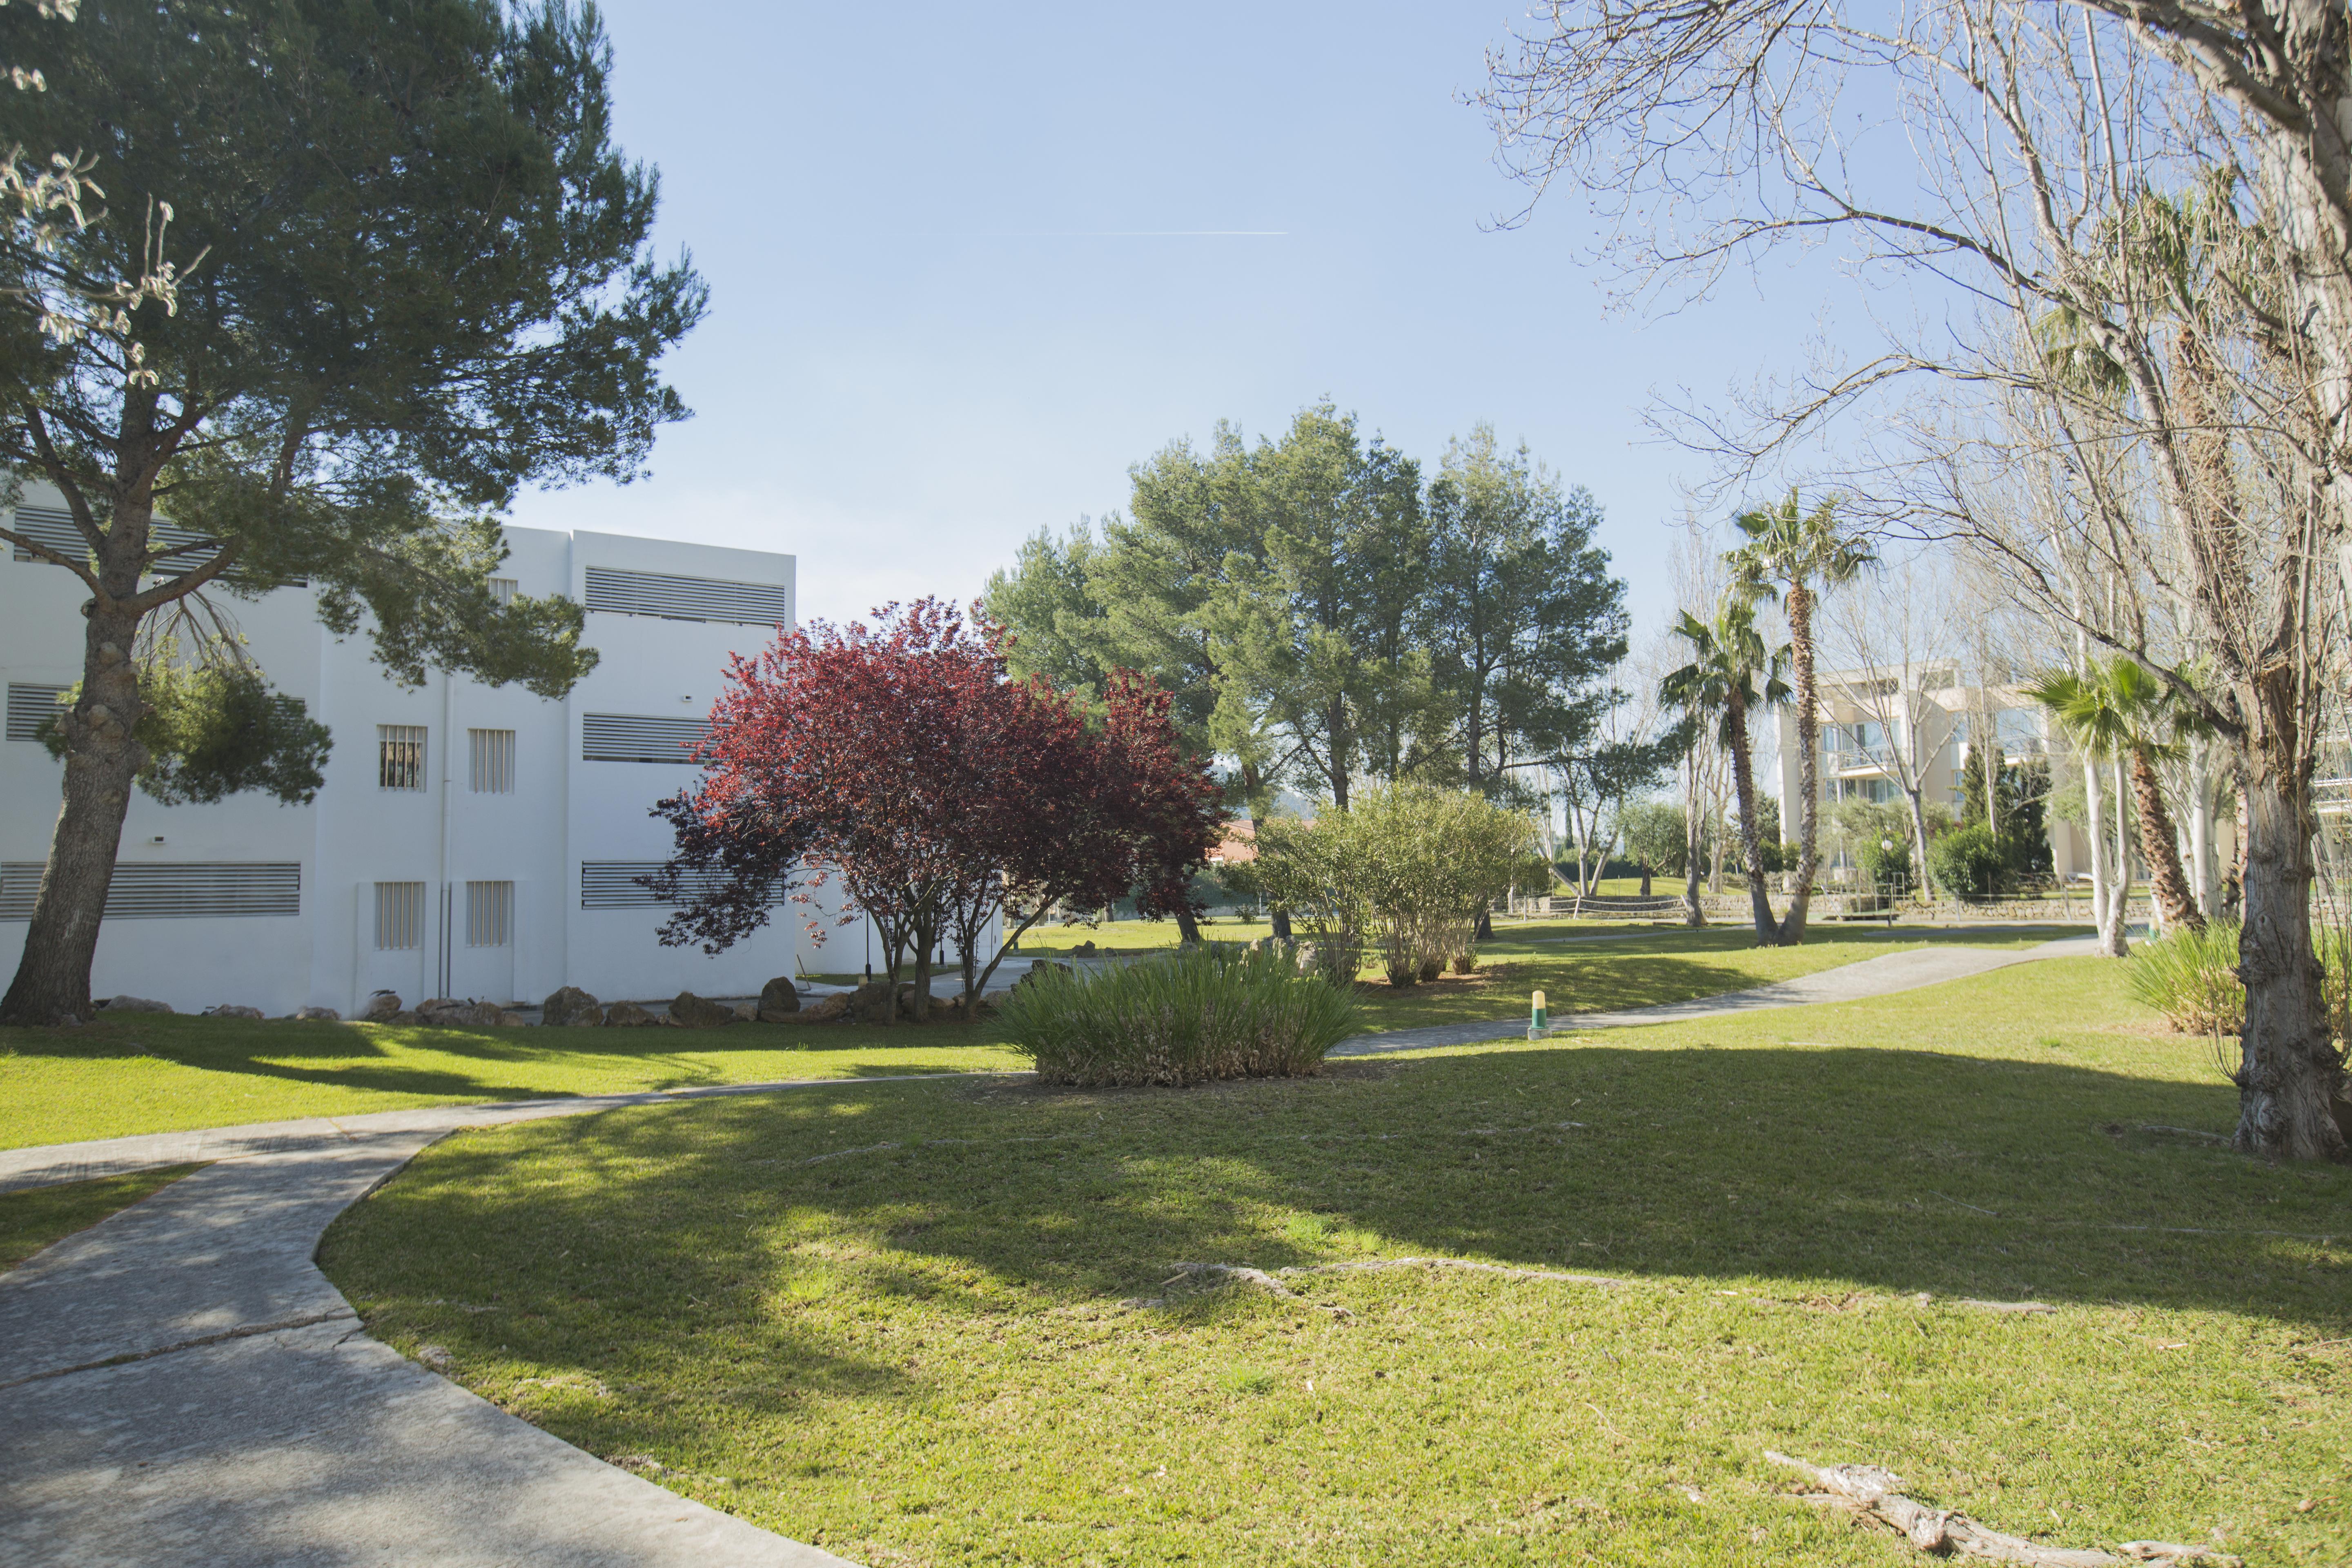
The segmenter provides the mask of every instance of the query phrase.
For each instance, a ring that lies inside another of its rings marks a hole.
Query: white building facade
[[[263,670],[333,732],[324,786],[308,807],[247,794],[211,805],[168,806],[134,793],[97,954],[93,994],[152,996],[184,1011],[237,1003],[279,1016],[305,1004],[352,1013],[372,992],[530,1003],[569,983],[608,999],[746,995],[796,968],[794,921],[783,909],[772,926],[716,958],[656,940],[669,913],[638,881],[670,854],[670,830],[649,808],[695,778],[685,749],[701,733],[731,654],[754,652],[795,622],[793,556],[604,534],[509,528],[503,592],[572,597],[587,606],[585,641],[603,656],[596,668],[561,700],[435,674],[422,689],[403,690],[371,659],[364,634],[340,641],[317,623],[311,589],[289,586],[248,601],[223,597]],[[0,562],[0,679],[7,683],[7,739],[0,747],[0,965],[16,963],[58,804],[62,770],[32,732],[61,690],[79,679],[82,588],[67,573],[18,552]],[[12,527],[73,541],[56,495],[29,486]]]

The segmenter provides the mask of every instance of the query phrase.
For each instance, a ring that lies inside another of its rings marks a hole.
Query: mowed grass
[[[1024,1068],[1028,1063],[1003,1047],[984,1024],[884,1026],[739,1025],[718,1029],[542,1027],[463,1029],[134,1015],[70,1029],[0,1028],[0,1147],[9,1148],[152,1132],[455,1103],[659,1089],[766,1080]]]
[[[380,1337],[407,1352],[440,1346],[463,1384],[586,1449],[775,1531],[877,1564],[1902,1563],[1910,1549],[1804,1504],[1764,1450],[1894,1468],[1916,1496],[2057,1545],[2158,1538],[2219,1543],[2257,1563],[2344,1563],[2352,1547],[2352,1170],[2262,1165],[2221,1146],[2235,1109],[2201,1042],[2164,1034],[2098,960],[2068,958],[1870,1003],[1337,1064],[1326,1077],[1188,1090],[1051,1091],[1002,1079],[853,1086],[487,1130],[439,1144],[330,1230],[321,1262]],[[1290,1275],[1297,1299],[1178,1277],[1180,1263],[1294,1266],[1452,1258],[1614,1279],[1613,1286],[1422,1268]],[[2050,1314],[1996,1314],[1967,1300],[2048,1302]]]
[[[969,1025],[745,1025],[704,1031],[544,1027],[457,1029],[148,1015],[103,1016],[77,1029],[0,1028],[0,1148],[441,1104],[667,1089],[789,1079],[1023,1069],[1028,1066],[987,1017]],[[2024,946],[2060,931],[1836,931],[1797,949],[1756,949],[1741,930],[1662,931],[1559,921],[1506,926],[1478,974],[1398,991],[1369,973],[1360,994],[1372,1030],[1516,1017],[1531,988],[1549,988],[1553,1014],[1680,1000],[1829,968],[1932,941]],[[1026,944],[998,973],[1009,984],[1034,955]],[[1173,922],[1130,922],[1163,928],[1172,946]]]
[[[0,1194],[0,1271],[10,1269],[64,1237],[93,1225],[202,1167],[198,1164],[184,1164]]]

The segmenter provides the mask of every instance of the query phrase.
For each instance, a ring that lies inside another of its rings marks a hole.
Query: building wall
[[[729,655],[764,647],[773,626],[590,611],[584,640],[602,653],[600,667],[562,700],[433,674],[419,689],[402,690],[369,658],[365,633],[340,642],[317,625],[312,591],[289,587],[248,602],[223,597],[273,683],[305,700],[335,737],[323,790],[307,808],[246,795],[210,805],[165,806],[133,794],[120,863],[290,862],[300,868],[298,914],[108,919],[92,977],[98,995],[135,993],[188,1009],[236,1002],[280,1014],[304,1003],[351,1011],[380,986],[414,1001],[436,993],[496,1000],[534,999],[568,982],[607,998],[755,994],[767,978],[795,969],[794,922],[787,919],[720,957],[657,943],[665,908],[583,909],[582,862],[658,862],[668,854],[669,831],[647,811],[694,776],[691,762],[584,762],[583,715],[701,719],[719,692]],[[784,625],[792,624],[794,557],[604,534],[509,529],[507,575],[523,595],[583,596],[589,566],[782,587]],[[79,678],[81,589],[65,572],[0,551],[0,680],[65,686]],[[43,861],[57,809],[61,767],[35,742],[0,744],[0,860],[20,867]],[[379,788],[378,726],[414,725],[425,731],[425,788]],[[377,883],[424,884],[418,945],[385,952],[376,945]],[[478,794],[470,787],[468,732],[476,729],[515,732],[513,793]],[[468,882],[513,884],[512,920],[503,946],[470,945],[466,918]],[[0,965],[16,963],[26,923],[4,912],[24,884],[13,872],[0,893]],[[28,486],[27,505],[57,501]]]

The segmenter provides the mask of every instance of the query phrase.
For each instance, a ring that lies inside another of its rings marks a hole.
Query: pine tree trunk
[[[1727,725],[1730,731],[1735,791],[1739,808],[1744,867],[1748,879],[1752,919],[1759,946],[1778,945],[1779,931],[1765,885],[1745,707],[1736,692],[1727,708]]]
[[[2132,787],[2138,823],[2141,852],[2149,868],[2153,893],[2166,926],[2180,925],[2201,931],[2206,922],[2194,900],[2178,853],[2175,827],[2163,801],[2155,768],[2144,753],[2134,752],[2130,762]]]
[[[1816,681],[1811,616],[1813,597],[1801,582],[1790,584],[1785,605],[1790,629],[1795,693],[1800,801],[1797,825],[1800,853],[1790,900],[1780,925],[1780,942],[1786,947],[1803,942],[1808,920],[1811,889],[1818,868],[1818,725]]]
[[[2310,910],[2312,817],[2307,784],[2290,763],[2257,755],[2249,758],[2242,785],[2248,826],[2239,969],[2247,994],[2240,1069],[2241,1115],[2233,1143],[2242,1151],[2275,1158],[2320,1159],[2338,1154],[2346,1141],[2328,1106],[2342,1071],[2342,1061],[2331,1040],[2322,964],[2313,947]]]
[[[86,621],[82,692],[75,707],[58,719],[67,744],[62,802],[16,976],[0,1005],[0,1025],[43,1025],[91,1018],[91,969],[131,788],[144,756],[131,731],[145,710],[132,655],[140,616],[121,605],[137,593],[149,522],[148,506],[123,501],[110,521],[100,579],[107,591],[93,599]]]

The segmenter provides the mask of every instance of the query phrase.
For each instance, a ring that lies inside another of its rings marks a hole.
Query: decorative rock
[[[617,1002],[605,1009],[605,1026],[634,1027],[652,1026],[657,1022],[656,1016],[634,1002]]]
[[[394,1026],[415,1026],[421,1021],[415,1012],[408,1010],[398,1010],[380,1021]]]
[[[820,998],[798,1016],[800,1021],[813,1023],[833,1022],[845,1016],[850,1010],[851,998],[847,993],[835,993]]]
[[[471,1000],[460,1001],[444,998],[429,1000],[420,1005],[416,1011],[421,1021],[431,1027],[483,1027],[495,1026],[501,1023],[503,1010],[494,1004]]]
[[[738,1019],[733,1008],[727,1005],[703,998],[689,991],[681,991],[669,1005],[668,1016],[671,1022],[680,1026],[693,1028],[715,1027],[736,1023]]]
[[[860,985],[849,997],[849,1011],[856,1021],[863,1023],[883,1023],[891,990],[888,981],[877,981]],[[900,991],[911,995],[911,985],[901,985]],[[904,1017],[903,1001],[898,1016]]]
[[[336,1009],[307,1005],[297,1009],[292,1016],[296,1020],[310,1021],[341,1022],[341,1015]]]
[[[753,1013],[759,1020],[769,1022],[783,1022],[800,1013],[801,1004],[798,991],[791,977],[777,977],[769,981],[763,988]]]
[[[1036,978],[1049,969],[1058,970],[1066,973],[1074,972],[1070,964],[1060,963],[1049,963],[1046,959],[1039,958],[1032,961],[1029,970],[1015,981],[1013,988],[1016,989]]]
[[[548,993],[548,999],[539,1005],[539,1023],[596,1023],[593,1018],[581,1018],[581,1013],[595,1012],[595,998],[577,985],[565,985]]]
[[[745,1002],[734,1005],[733,1012],[737,1022],[754,1023],[761,1021],[759,1004],[753,1002]]]
[[[394,993],[381,989],[371,995],[357,1016],[359,1021],[377,1023],[392,1021],[402,1010],[402,999]]]
[[[96,1005],[102,1011],[119,1013],[173,1014],[175,1010],[167,1003],[126,995],[118,995]]]
[[[565,985],[547,996],[542,1004],[542,1024],[550,1026],[593,1023],[596,1021],[582,1017],[583,1014],[598,1010],[598,998],[577,986]]]
[[[502,1026],[526,1026],[529,1021],[519,1012],[509,1010],[500,1010],[497,1023]]]
[[[1090,939],[1078,944],[1070,951],[1076,956],[1092,956],[1097,952],[1097,944]]]
[[[575,1014],[571,1020],[572,1026],[592,1027],[602,1026],[607,1023],[606,1010],[601,1006],[590,1006]]]
[[[257,1007],[237,1005],[221,1005],[205,1010],[201,1016],[257,1020],[266,1019],[266,1015]]]

